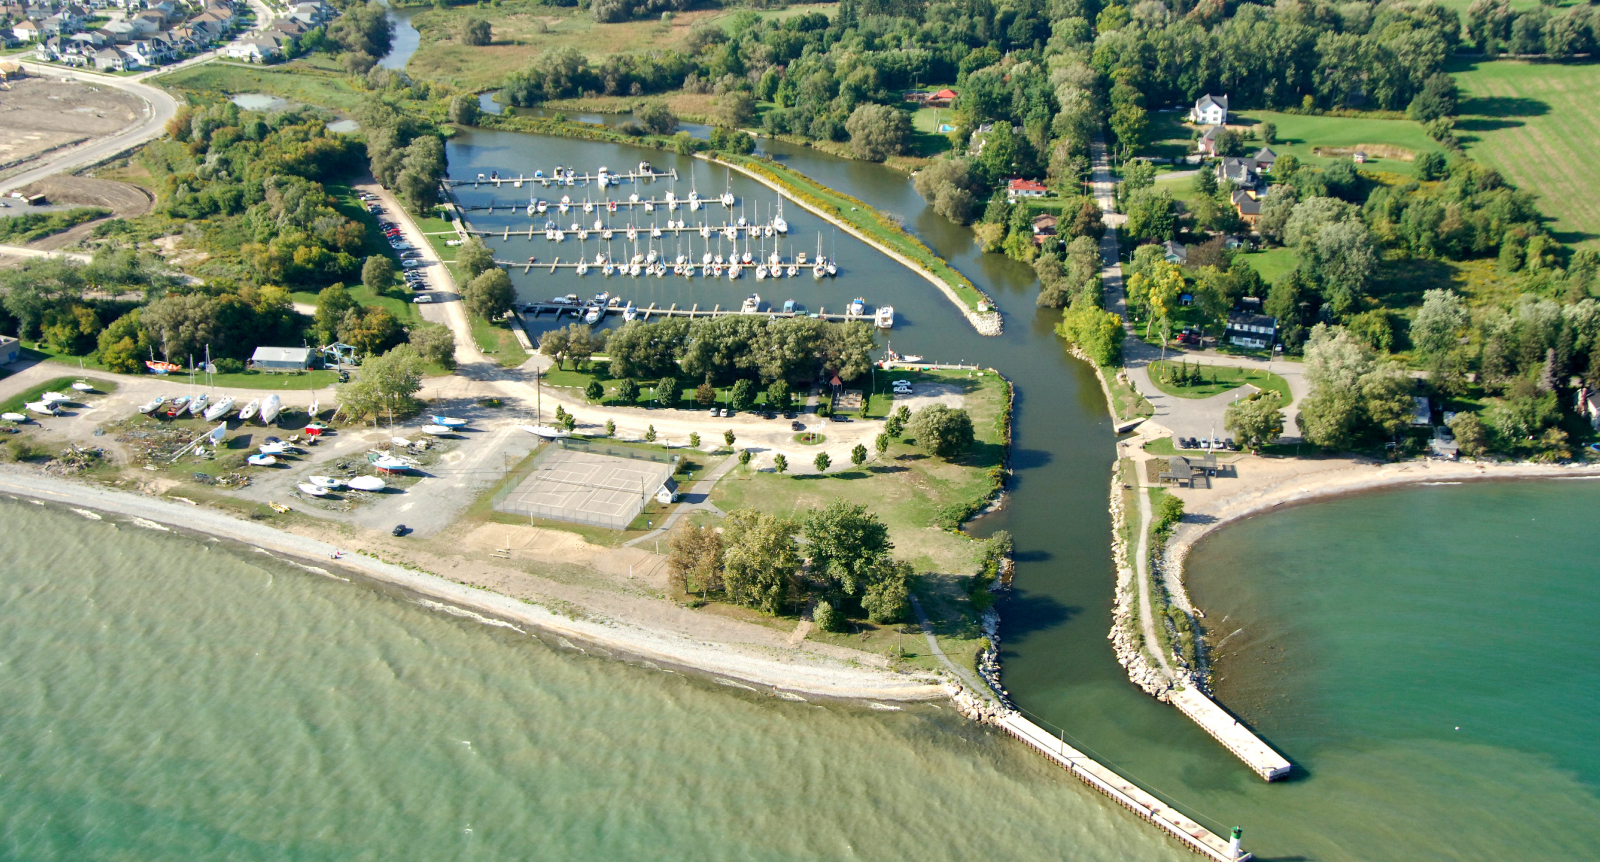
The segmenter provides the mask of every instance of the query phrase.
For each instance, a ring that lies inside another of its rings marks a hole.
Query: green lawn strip
[[[76,376],[55,378],[30,388],[0,403],[0,412],[26,413],[24,404],[38,400],[44,392],[57,392],[68,396],[71,403],[83,403],[80,399],[96,397],[114,392],[118,387],[117,382],[101,378],[87,378]],[[95,386],[96,391],[92,393],[81,393],[71,387],[71,383],[81,379]]]
[[[1353,148],[1365,145],[1379,145],[1397,147],[1413,155],[1424,152],[1443,152],[1443,147],[1429,137],[1420,123],[1403,119],[1383,119],[1259,111],[1249,111],[1230,117],[1230,123],[1242,126],[1270,122],[1277,126],[1277,140],[1270,146],[1277,155],[1294,154],[1303,164],[1322,165],[1338,160],[1349,159],[1349,155],[1316,155],[1313,148]],[[1410,174],[1410,159],[1390,158],[1368,151],[1368,167],[1403,174]],[[1257,140],[1246,144],[1252,151],[1265,144]]]
[[[1151,417],[1154,413],[1154,407],[1128,383],[1117,376],[1117,368],[1101,368],[1106,378],[1116,407],[1116,419],[1120,421],[1132,419],[1136,417]]]
[[[319,389],[337,382],[336,371],[316,370],[295,374],[273,374],[254,372],[212,375],[209,383],[215,387],[282,391],[301,389]],[[94,356],[73,356],[55,351],[47,343],[27,343],[24,348],[25,355],[67,366],[78,365],[85,369],[113,374]],[[175,388],[189,385],[189,375],[185,373],[165,376]],[[205,374],[196,374],[195,385],[204,386],[208,384]],[[144,375],[152,379],[159,375]]]
[[[1266,371],[1229,366],[1202,364],[1200,371],[1205,382],[1192,386],[1176,386],[1164,379],[1161,371],[1180,368],[1181,364],[1168,360],[1154,362],[1149,365],[1149,376],[1153,384],[1164,393],[1178,397],[1192,399],[1202,399],[1233,390],[1245,384],[1250,384],[1261,390],[1278,392],[1282,401],[1282,406],[1286,406],[1293,400],[1287,383],[1281,376]]]
[[[1146,452],[1160,456],[1169,457],[1177,455],[1178,451],[1174,445],[1171,435],[1151,440],[1142,447]]]
[[[527,360],[529,354],[521,345],[511,330],[509,322],[505,320],[488,321],[476,315],[467,314],[474,340],[480,350],[499,364],[506,367],[514,367],[520,365]]]
[[[744,168],[776,183],[795,197],[847,222],[869,236],[919,264],[952,289],[967,308],[976,311],[980,303],[993,304],[972,282],[883,213],[859,200],[820,184],[790,169],[757,158],[719,154],[720,159]]]
[[[582,395],[591,381],[600,381],[604,390],[601,403],[611,406],[628,406],[617,400],[617,391],[623,380],[610,376],[608,362],[596,361],[581,370],[575,367],[551,368],[543,374],[544,386],[568,388],[578,395]],[[861,418],[884,419],[893,408],[890,391],[890,374],[901,380],[902,373],[920,380],[932,380],[928,373],[877,370],[878,393],[866,399],[866,412]],[[675,407],[682,409],[700,408],[694,398],[701,379],[685,376],[679,377],[681,400]],[[657,380],[635,379],[640,395],[636,406],[653,406]],[[715,407],[727,407],[731,402],[732,384],[713,386],[716,393]],[[752,409],[759,411],[765,409],[768,402],[765,387],[760,387]],[[871,379],[859,379],[846,384],[846,390],[859,389],[865,393],[872,385]],[[956,372],[932,372],[938,374]],[[845,415],[859,415],[851,412]]]

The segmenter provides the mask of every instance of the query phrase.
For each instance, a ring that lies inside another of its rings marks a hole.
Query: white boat
[[[204,418],[208,421],[215,421],[222,417],[226,416],[232,409],[235,402],[234,398],[225,396],[222,400],[204,410]]]
[[[309,482],[320,488],[329,489],[338,489],[343,487],[346,483],[342,480],[333,477],[313,475],[309,477]]]
[[[264,424],[270,425],[276,422],[282,407],[281,399],[278,395],[274,394],[268,396],[262,403],[260,409],[260,415]]]
[[[260,404],[259,399],[253,399],[239,410],[238,418],[242,421],[247,421],[255,417],[259,410]]]
[[[140,414],[149,414],[158,410],[164,405],[167,399],[166,396],[159,396],[136,409]]]
[[[262,444],[259,448],[259,454],[275,456],[285,454],[287,449],[287,445],[281,442],[270,442]]]
[[[321,497],[325,496],[329,493],[329,489],[308,483],[300,483],[296,486],[300,492],[315,497]]]
[[[24,405],[28,411],[44,415],[54,416],[58,415],[55,404],[42,401],[28,402]]]
[[[623,311],[623,317],[624,321],[632,321],[636,319],[638,312],[631,300]],[[664,266],[657,273],[664,272]]]
[[[387,454],[382,454],[375,456],[369,456],[369,463],[377,470],[389,473],[405,472],[414,469],[410,463]]]
[[[835,264],[831,259],[826,264],[827,275],[832,277],[837,275],[837,268]]]
[[[61,393],[53,392],[45,392],[40,397],[40,401],[52,404],[70,402],[70,397]]]
[[[782,216],[782,201],[780,200],[778,206],[778,213],[772,220],[771,226],[778,234],[786,234],[788,230],[788,224]]]
[[[453,429],[465,427],[468,423],[468,420],[436,415],[431,417],[434,424]]]
[[[821,279],[827,274],[824,266],[820,261],[813,266],[813,275],[815,279]]]
[[[752,294],[741,304],[741,313],[754,313],[758,312],[762,300],[758,294]]]
[[[448,427],[437,425],[429,425],[421,428],[421,433],[433,436],[440,436],[453,434],[454,430]]]
[[[348,483],[349,487],[354,490],[372,492],[381,491],[386,488],[386,482],[380,478],[372,476],[353,477]]]
[[[28,418],[25,414],[10,412],[0,414],[0,419],[11,422],[18,423],[28,422]]]
[[[208,393],[201,393],[192,399],[188,407],[188,412],[194,416],[203,416],[206,408],[209,402],[210,397]]]
[[[556,439],[569,437],[570,433],[563,429],[544,425],[520,425],[521,429],[538,436],[548,439]]]
[[[309,406],[307,412],[309,420],[315,420],[320,412],[320,403],[318,400],[314,399]]]
[[[848,305],[848,313],[852,315],[859,316],[864,314],[864,297],[857,297]]]
[[[891,329],[894,323],[894,311],[893,306],[886,305],[878,308],[875,317],[875,325],[881,329]]]
[[[73,383],[71,385],[74,390],[81,392],[91,392],[95,391],[94,386],[88,382],[80,380]]]
[[[252,466],[274,466],[277,462],[276,458],[271,455],[261,454],[249,456],[246,460],[248,464]]]

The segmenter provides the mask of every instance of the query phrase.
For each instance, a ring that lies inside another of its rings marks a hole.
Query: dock
[[[473,180],[453,180],[447,179],[440,181],[448,186],[471,186],[475,188],[484,185],[492,185],[497,188],[505,183],[519,188],[526,184],[569,186],[599,181],[599,174],[579,174],[565,175],[558,181],[556,177],[519,175],[515,177],[503,177],[497,176],[483,177]],[[608,171],[606,175],[608,179],[624,179],[636,182],[642,179],[672,178],[675,182],[679,177],[675,168],[664,171],[655,171],[643,172],[638,171],[612,172]]]
[[[823,307],[815,313],[803,311],[787,312],[769,307],[755,311],[745,311],[733,308],[723,310],[718,303],[708,310],[700,309],[697,303],[688,309],[682,309],[675,303],[664,309],[653,302],[647,307],[635,306],[636,318],[647,323],[653,318],[682,317],[690,319],[736,315],[759,315],[777,318],[802,318],[811,317],[832,322],[844,322],[857,321],[872,323],[876,317],[872,314],[827,313]],[[546,313],[551,313],[558,318],[566,312],[580,318],[590,307],[580,304],[536,303],[526,303],[519,306],[521,313],[535,319]],[[622,313],[624,307],[614,302],[606,308],[601,315]]]
[[[651,198],[637,200],[604,198],[597,200],[573,200],[568,203],[568,211],[564,213],[559,210],[559,200],[546,200],[547,208],[543,213],[536,211],[529,216],[549,218],[585,214],[583,210],[586,203],[594,207],[586,213],[590,215],[640,208],[650,205],[651,210],[658,209],[670,212],[693,212],[707,210],[715,204],[730,209],[738,204],[737,199],[734,205],[726,205],[716,198],[700,200],[698,209],[692,210],[688,201],[682,198],[670,202],[664,198]],[[529,203],[537,200],[514,200],[508,203],[492,199],[487,203],[460,207],[466,211],[520,210],[526,213]],[[616,204],[616,209],[612,210],[610,204]]]
[[[1289,775],[1291,764],[1225,710],[1204,694],[1192,688],[1185,688],[1166,691],[1166,699],[1223,745],[1266,781],[1270,782]]]
[[[997,725],[1088,785],[1180,841],[1191,850],[1216,862],[1247,862],[1253,856],[1246,852],[1236,852],[1231,841],[1222,838],[1074,748],[1021,715],[1013,712],[998,720]]]
[[[634,241],[664,238],[669,235],[677,237],[687,233],[702,234],[703,239],[731,239],[726,232],[731,228],[736,236],[742,233],[745,239],[780,238],[787,236],[774,230],[769,234],[770,224],[751,224],[742,226],[728,222],[722,225],[697,224],[680,227],[669,225],[647,225],[631,224],[635,229],[635,239],[629,240],[626,236],[629,225],[596,228],[590,227],[570,227],[558,228],[563,234],[562,239],[548,238],[545,227],[531,225],[526,229],[511,229],[508,225],[497,231],[491,229],[465,228],[460,232],[470,235],[484,237],[497,237],[501,239],[524,238],[531,241],[538,237],[561,243],[568,237],[580,241],[592,238],[603,241]],[[602,235],[608,229],[614,235],[608,239]],[[658,229],[662,237],[653,236]],[[703,235],[703,228],[710,229]],[[579,214],[585,218],[590,214]]]

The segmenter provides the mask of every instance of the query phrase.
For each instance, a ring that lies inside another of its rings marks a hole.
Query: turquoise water
[[[1593,553],[1600,482],[1576,480],[1416,487],[1343,498],[1285,510],[1231,526],[1202,541],[1187,565],[1193,595],[1225,642],[1220,650],[1218,695],[1296,762],[1306,775],[1287,785],[1242,793],[1230,808],[1274,849],[1321,859],[1593,859],[1600,844],[1600,635],[1600,570]]]
[[[0,499],[0,791],[0,859],[15,860],[500,860],[705,860],[976,859],[997,848],[1020,860],[1185,859],[1188,855],[1011,741],[928,704],[884,713],[857,705],[789,703],[679,675],[574,652],[514,630],[483,625],[225,546]]]

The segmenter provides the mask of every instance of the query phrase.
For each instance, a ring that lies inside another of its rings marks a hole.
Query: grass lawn
[[[220,98],[246,93],[262,93],[281,97],[296,102],[343,111],[353,111],[360,103],[364,93],[352,87],[346,74],[317,68],[316,64],[296,61],[278,66],[261,67],[215,61],[155,77],[151,82],[168,89],[184,90]]]
[[[1182,366],[1169,360],[1153,362],[1149,368],[1149,377],[1159,390],[1167,394],[1182,398],[1201,399],[1227,392],[1246,384],[1252,385],[1259,389],[1278,392],[1283,406],[1290,404],[1292,399],[1288,385],[1282,377],[1262,370],[1247,369],[1228,366],[1204,365],[1202,369],[1203,382],[1197,385],[1179,386],[1166,379],[1163,372]]]
[[[1269,284],[1286,275],[1294,269],[1297,263],[1295,250],[1286,247],[1242,254],[1238,257],[1250,264],[1253,269]]]
[[[1157,438],[1148,442],[1142,447],[1146,452],[1160,456],[1170,457],[1178,454],[1178,451],[1174,445],[1171,435]]]
[[[523,348],[511,330],[509,322],[505,320],[491,322],[474,315],[468,314],[472,335],[480,350],[499,364],[506,367],[515,367],[525,362],[530,354]]]
[[[1593,143],[1600,138],[1600,110],[1592,96],[1600,86],[1600,65],[1502,61],[1459,61],[1451,67],[1462,91],[1457,132],[1473,158],[1500,171],[1516,186],[1537,195],[1539,208],[1554,219],[1553,229],[1562,241],[1600,247],[1600,181],[1591,163]]]
[[[215,374],[209,379],[213,385],[220,387],[279,391],[326,387],[336,382],[338,374],[334,371],[317,370],[298,374],[265,374],[261,373]],[[67,366],[80,365],[84,369],[112,373],[95,358],[66,355],[55,351],[47,343],[24,344],[24,355]],[[188,374],[169,376],[174,385],[188,385]],[[207,383],[205,375],[196,375],[197,385]]]
[[[75,376],[55,378],[26,390],[0,403],[0,412],[12,412],[23,413],[27,402],[37,401],[44,392],[56,392],[69,396],[70,403],[83,403],[80,399],[101,396],[115,391],[119,387],[115,381],[102,378],[86,378]],[[71,388],[71,384],[80,378],[96,387],[95,393],[80,393]]]
[[[955,125],[955,112],[950,108],[923,107],[912,112],[912,130],[911,153],[919,157],[930,158],[951,149],[953,145],[948,133],[939,132],[940,124]]]
[[[1398,173],[1410,173],[1409,160],[1381,157],[1374,153],[1384,147],[1396,147],[1411,154],[1424,151],[1442,151],[1441,147],[1428,137],[1420,124],[1407,120],[1374,119],[1292,114],[1269,111],[1249,111],[1230,116],[1230,126],[1241,128],[1272,121],[1277,127],[1277,140],[1270,147],[1280,156],[1292,153],[1304,164],[1323,165],[1348,155],[1316,155],[1312,149],[1320,147],[1365,149],[1369,154],[1369,163],[1380,169]],[[1150,143],[1139,154],[1165,158],[1179,158],[1191,152],[1194,129],[1183,122],[1184,115],[1176,110],[1150,113]],[[1246,147],[1252,151],[1264,144],[1259,140],[1246,142]],[[1173,187],[1175,197],[1179,190]]]

